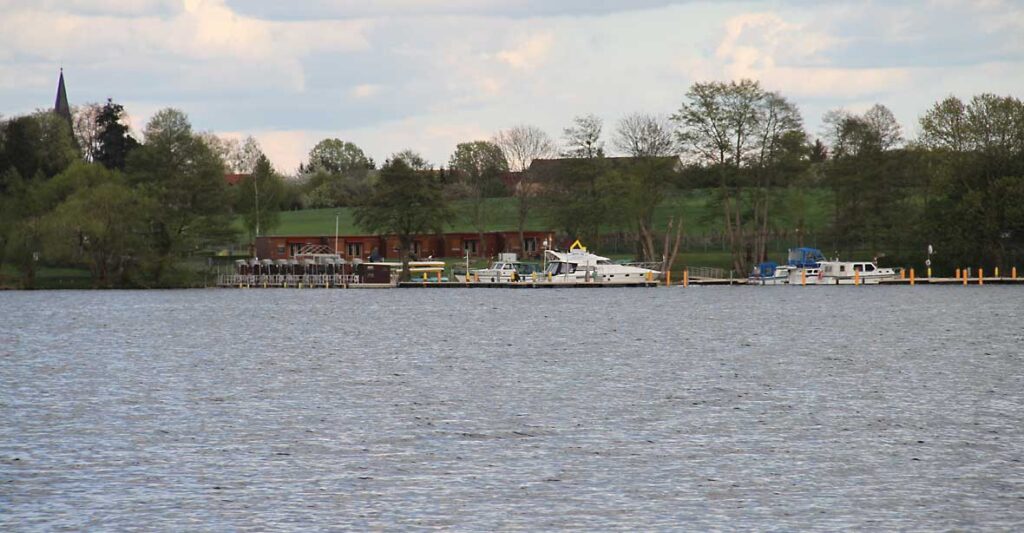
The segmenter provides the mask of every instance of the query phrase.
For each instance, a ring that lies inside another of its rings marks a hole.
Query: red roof
[[[236,185],[243,179],[249,176],[249,174],[242,174],[233,173],[229,174],[225,174],[225,180],[228,185],[232,186]]]

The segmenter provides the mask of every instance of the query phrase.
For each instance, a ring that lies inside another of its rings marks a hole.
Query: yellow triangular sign
[[[570,247],[570,251],[576,250],[578,249],[582,251],[586,251],[587,250],[585,246],[581,243],[579,239],[577,239]]]

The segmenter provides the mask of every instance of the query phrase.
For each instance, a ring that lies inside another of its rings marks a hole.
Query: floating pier
[[[515,282],[438,282],[434,281],[422,282],[411,281],[398,283],[398,288],[480,288],[503,289],[549,289],[572,288],[602,288],[625,287],[657,287],[661,283],[654,281],[649,282],[613,283],[592,282],[580,283],[564,283],[540,281],[534,282],[529,281]]]

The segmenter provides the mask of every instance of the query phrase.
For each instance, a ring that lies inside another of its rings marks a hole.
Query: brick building
[[[513,252],[523,258],[540,258],[546,240],[550,245],[554,243],[553,232],[524,232],[526,247],[525,252],[520,245],[518,232],[484,232],[482,242],[480,233],[455,232],[436,235],[422,235],[414,237],[410,251],[416,258],[451,258],[464,257],[467,252],[473,257],[493,257],[502,252]],[[289,259],[299,254],[304,248],[316,247],[337,253],[347,260],[360,260],[367,261],[375,254],[382,259],[399,259],[399,242],[397,236],[351,235],[321,236],[261,236],[256,239],[255,247],[256,257],[263,259]]]

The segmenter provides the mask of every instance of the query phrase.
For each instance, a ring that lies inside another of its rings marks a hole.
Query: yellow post
[[[688,287],[689,278],[688,269],[684,269],[683,274],[683,287],[686,288]]]
[[[1014,267],[1012,267],[1011,274],[1012,279],[1017,279],[1017,269],[1014,265]]]
[[[932,269],[931,267],[927,267],[927,278],[929,278],[929,280],[932,276]]]
[[[646,274],[646,278],[649,283],[652,279],[652,275],[651,271],[648,271]]]
[[[802,268],[801,271],[801,284],[802,286],[806,286],[806,270]]]
[[[962,282],[963,286],[967,286],[968,284],[968,269],[964,268],[962,271]]]
[[[906,269],[902,268],[900,270],[900,274],[901,280],[904,279],[906,279]]]
[[[955,278],[958,279],[961,277],[960,270],[960,268],[957,268],[955,271]]]
[[[442,280],[442,273],[443,272],[439,271],[437,273],[437,281],[439,284]]]
[[[665,286],[667,287],[671,286],[671,272],[669,271],[666,272],[666,277]]]
[[[994,270],[994,276],[995,278],[999,278],[1000,277],[999,272],[999,268],[997,265]]]
[[[552,281],[552,274],[553,273],[549,272],[547,274],[547,281],[550,282]]]
[[[854,272],[854,285],[857,286],[860,284],[860,271],[856,270]]]
[[[915,269],[911,267],[910,272],[910,285],[913,286],[915,285]]]
[[[979,267],[978,274],[978,285],[983,285],[984,283],[984,272],[983,267]]]

